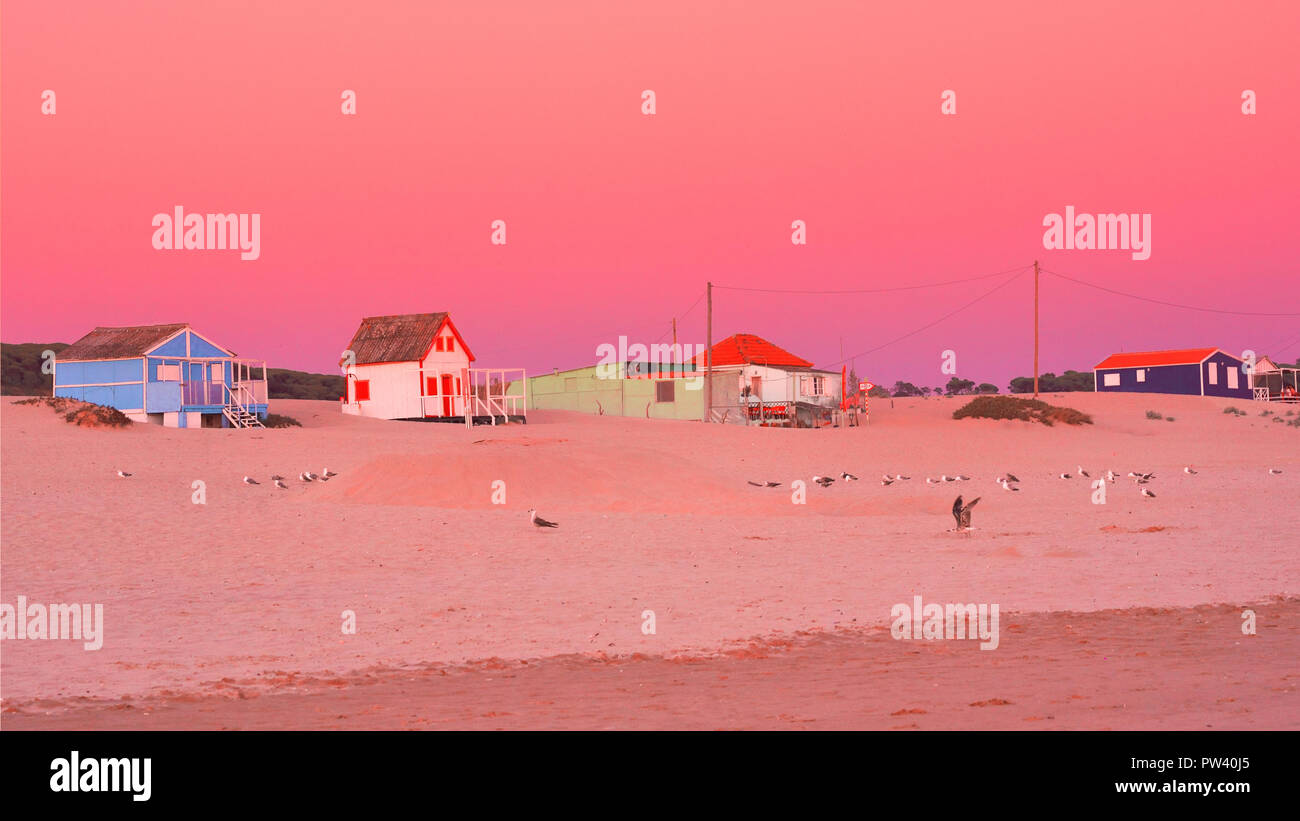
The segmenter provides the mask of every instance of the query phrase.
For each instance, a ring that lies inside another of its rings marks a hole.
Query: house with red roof
[[[1094,367],[1095,390],[1099,392],[1138,392],[1226,397],[1248,399],[1252,397],[1252,388],[1243,368],[1243,360],[1214,347],[1112,354]]]
[[[841,372],[817,369],[811,361],[796,355],[754,334],[738,332],[713,346],[711,367],[715,374],[734,374],[739,406],[748,406],[750,418],[764,419],[774,416],[795,420],[796,408],[801,405],[812,408],[830,409],[838,406],[841,400],[842,378]],[[715,412],[728,400],[719,401],[718,393],[730,397],[730,390],[715,393],[713,405]],[[701,353],[692,360],[698,370],[705,368],[705,354]]]

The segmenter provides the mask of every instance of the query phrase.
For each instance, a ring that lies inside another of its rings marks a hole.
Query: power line
[[[1088,282],[1046,269],[1041,269],[1046,273],[1077,284],[1129,298],[1175,308],[1228,315],[1267,317],[1300,317],[1300,313],[1274,312],[1249,312],[1210,308],[1180,304],[1156,299],[1125,292]]]
[[[939,282],[923,284],[882,288],[858,289],[817,290],[801,289],[777,289],[719,285],[714,283],[713,288],[738,291],[797,294],[831,294],[880,293],[931,288],[976,281],[1003,275],[1016,271],[1021,272],[1028,266],[1022,266],[988,274]]]
[[[704,298],[705,294],[703,291],[693,304],[684,313],[676,315],[676,318],[683,319],[695,309]],[[656,344],[669,334],[672,330],[670,326],[669,330],[660,335],[655,341]]]
[[[1009,278],[975,299],[927,324],[883,344],[830,364],[831,366],[845,363],[852,359],[868,355],[915,335],[940,323],[986,299],[1018,279],[1031,266],[1024,266],[1019,269]]]

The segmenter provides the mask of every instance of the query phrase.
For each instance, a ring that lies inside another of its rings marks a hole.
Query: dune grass
[[[1002,419],[1035,422],[1050,426],[1058,422],[1071,425],[1093,424],[1091,416],[1072,408],[1054,406],[1040,400],[1019,398],[1007,396],[979,396],[953,412],[953,419],[973,418]]]

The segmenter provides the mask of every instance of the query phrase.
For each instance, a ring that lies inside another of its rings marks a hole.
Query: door
[[[443,374],[441,377],[441,392],[442,398],[443,416],[452,416],[453,381],[453,376],[449,374]]]

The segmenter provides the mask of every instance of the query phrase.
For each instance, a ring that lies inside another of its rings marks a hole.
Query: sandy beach
[[[1296,429],[1259,416],[1260,404],[1181,396],[1069,394],[1043,397],[1094,415],[1095,425],[1075,427],[950,418],[963,399],[873,400],[871,426],[856,429],[780,430],[534,412],[526,425],[474,428],[344,417],[331,402],[275,401],[273,410],[300,419],[303,428],[276,430],[87,429],[67,424],[44,408],[3,404],[0,415],[3,452],[0,601],[103,603],[105,640],[98,651],[67,640],[5,640],[0,658],[0,721],[5,728],[586,728],[1300,728],[1297,685],[1300,462]],[[929,602],[998,603],[1002,614],[1000,646],[984,652],[972,641],[893,640],[890,608],[917,595]],[[807,504],[793,504],[789,482],[846,470],[863,480],[807,489]],[[1086,478],[1058,479],[1077,468],[1122,474],[1099,505]],[[275,489],[268,477],[328,468],[341,474],[330,481]],[[981,497],[970,533],[952,533],[951,501]],[[1154,499],[1141,498],[1129,470],[1154,471]],[[993,480],[1007,470],[1021,477],[1021,493],[1004,492]],[[561,527],[538,531],[525,513],[532,507]],[[1257,636],[1241,633],[1245,609],[1257,612]],[[969,482],[925,484],[942,473],[969,475]],[[356,634],[341,631],[344,610],[355,612]],[[882,488],[884,471],[913,477]],[[492,503],[497,481],[505,482],[506,504]],[[644,611],[653,611],[655,631],[643,633]],[[746,481],[782,481],[780,488],[754,488]],[[1147,420],[1148,409],[1176,420]]]

